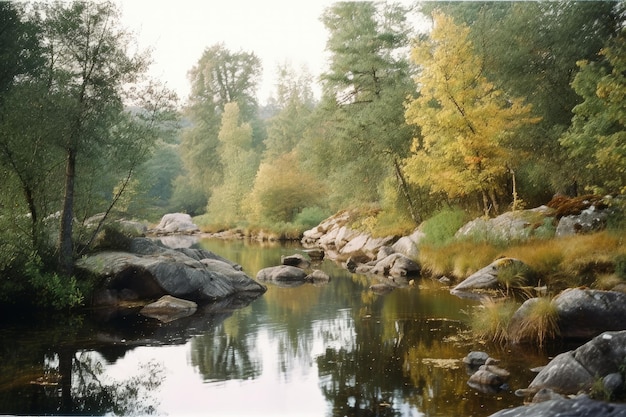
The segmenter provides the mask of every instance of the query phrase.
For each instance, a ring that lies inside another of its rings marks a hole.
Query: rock
[[[613,398],[623,392],[624,388],[624,382],[622,374],[618,372],[614,372],[616,373],[611,373],[607,375],[602,379],[603,387],[605,392],[609,398]]]
[[[359,252],[363,253],[363,250],[366,244],[370,237],[366,234],[362,233],[355,236],[350,239],[344,246],[340,248],[340,252],[344,254],[351,254],[355,252]],[[344,234],[348,235],[347,233]],[[338,237],[339,240],[339,234]]]
[[[471,375],[468,381],[469,386],[480,385],[486,385],[494,387],[498,387],[504,384],[505,380],[503,377],[484,368],[484,364],[480,369]]]
[[[452,294],[457,295],[460,293],[466,292],[474,290],[493,289],[500,287],[498,279],[498,275],[503,269],[513,267],[526,268],[525,264],[521,261],[513,258],[500,258],[471,275],[454,287],[451,291]]]
[[[395,242],[392,246],[394,252],[400,253],[412,259],[417,259],[419,255],[418,245],[425,235],[422,231],[417,230],[409,236],[402,237]]]
[[[609,210],[600,209],[595,205],[591,204],[585,209],[576,214],[567,215],[560,218],[559,222],[556,229],[555,236],[559,237],[580,234],[589,233],[601,230],[605,228],[607,219],[610,213]],[[602,202],[598,202],[601,206],[605,208]]]
[[[566,398],[561,395],[548,388],[543,388],[540,390],[533,396],[532,403],[538,403],[551,400],[557,399],[561,399]]]
[[[520,391],[521,395],[533,395],[544,387],[564,395],[574,394],[589,391],[592,387],[597,378],[602,378],[610,374],[619,372],[621,367],[626,359],[626,331],[618,332],[605,332],[575,350],[562,353],[558,355],[547,364],[536,376],[526,389]]]
[[[160,222],[151,232],[157,234],[173,234],[177,233],[184,234],[192,234],[200,231],[197,225],[193,223],[191,216],[185,213],[171,213],[163,216]]]
[[[558,321],[561,337],[566,338],[588,339],[606,331],[626,330],[626,293],[614,291],[605,291],[588,289],[572,288],[562,292],[553,300],[558,313]]]
[[[166,247],[175,249],[180,248],[189,248],[198,242],[199,238],[197,236],[185,235],[168,235],[164,236],[160,236],[158,239]]]
[[[553,227],[548,228],[546,220],[554,217],[555,210],[546,206],[541,206],[536,208],[528,210],[521,210],[508,212],[491,219],[486,219],[482,217],[471,221],[459,229],[455,234],[456,238],[472,237],[487,240],[501,241],[518,240],[524,240],[539,235],[544,236],[553,234]]]
[[[196,302],[181,299],[167,295],[154,302],[143,307],[139,313],[145,316],[158,319],[159,321],[167,323],[177,319],[189,316],[195,313],[197,306]]]
[[[309,268],[311,264],[310,261],[300,254],[296,254],[288,256],[281,256],[281,263],[284,265],[293,266],[297,267],[301,269],[305,269]]]
[[[404,277],[419,274],[420,268],[418,264],[404,255],[398,253],[394,253],[377,262],[375,266],[371,269],[371,273],[384,276],[399,277]]]
[[[308,249],[304,251],[309,257],[312,261],[320,261],[324,259],[325,254],[323,250],[321,249]]]
[[[489,356],[486,352],[480,351],[471,351],[467,356],[462,359],[463,362],[471,367],[477,368],[485,364]]]
[[[377,252],[376,261],[379,261],[397,252],[391,247],[389,246],[381,246]]]
[[[553,417],[557,416],[578,417],[626,417],[626,404],[619,404],[593,400],[586,396],[579,396],[573,399],[565,398],[558,398],[536,404],[527,405],[509,409],[502,410],[489,416],[491,417]]]
[[[263,281],[268,281],[282,283],[287,283],[296,282],[303,283],[307,275],[305,271],[297,267],[286,265],[281,265],[279,266],[263,268],[257,274],[257,279]]]
[[[77,272],[93,276],[102,283],[101,288],[118,292],[131,289],[140,299],[152,299],[167,295],[197,301],[212,301],[243,292],[262,293],[267,289],[249,277],[234,265],[207,251],[190,249],[171,249],[165,248],[148,239],[136,238],[131,241],[130,252],[108,251],[101,252],[81,258],[76,263]]]
[[[305,277],[305,281],[310,282],[314,284],[319,284],[326,283],[330,282],[330,276],[324,272],[320,270],[314,270],[314,271]]]

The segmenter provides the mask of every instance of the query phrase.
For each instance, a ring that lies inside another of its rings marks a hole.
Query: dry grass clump
[[[559,335],[558,318],[558,312],[555,304],[550,297],[539,297],[532,300],[527,306],[522,317],[517,324],[514,334],[509,335],[512,342],[529,342],[542,348],[547,340],[551,340]]]
[[[616,274],[599,274],[596,278],[593,284],[592,283],[592,288],[600,290],[611,290],[617,286],[626,282]]]
[[[518,303],[508,300],[493,300],[489,299],[474,309],[470,315],[470,327],[473,334],[482,339],[487,339],[500,344],[505,344],[509,338],[508,330],[509,324],[513,315],[519,307]]]
[[[421,246],[418,260],[421,266],[423,271],[428,273],[432,276],[439,276],[448,275],[460,278],[464,278],[482,268],[492,262],[496,257],[499,249],[487,243],[476,243],[468,241],[459,241],[440,247],[427,245]]]

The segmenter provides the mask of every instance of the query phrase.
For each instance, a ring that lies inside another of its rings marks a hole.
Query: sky
[[[183,104],[191,90],[186,73],[197,63],[205,49],[220,42],[231,51],[254,52],[262,61],[263,73],[258,95],[260,102],[264,104],[274,90],[277,66],[288,62],[295,70],[304,67],[316,78],[324,71],[326,63],[325,45],[328,33],[319,19],[324,9],[332,4],[331,0],[132,0],[117,0],[122,12],[122,24],[135,34],[140,48],[152,50],[153,64],[149,74],[164,83],[168,88],[177,92]]]

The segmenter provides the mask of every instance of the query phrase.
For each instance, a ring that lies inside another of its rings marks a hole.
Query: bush
[[[318,206],[312,207],[307,207],[302,210],[295,218],[294,223],[302,226],[306,229],[310,229],[316,226],[321,223],[324,219],[328,218],[330,214],[326,211]]]
[[[57,310],[69,309],[83,305],[84,298],[82,292],[79,288],[75,277],[65,278],[61,277],[57,274],[43,271],[40,259],[36,256],[32,256],[25,266],[24,272],[29,284],[32,288],[31,300],[32,304],[45,308],[49,308]]]
[[[467,220],[467,215],[463,210],[456,208],[447,208],[441,210],[431,218],[423,222],[420,228],[426,235],[422,242],[423,245],[438,246],[442,246],[448,243],[453,239],[456,232],[464,225]]]

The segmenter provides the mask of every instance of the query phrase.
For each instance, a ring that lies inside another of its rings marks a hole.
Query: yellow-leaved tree
[[[411,58],[420,69],[415,81],[420,95],[408,104],[405,115],[407,123],[419,126],[421,135],[413,140],[411,154],[406,161],[407,176],[409,181],[429,188],[432,194],[443,193],[450,198],[467,198],[475,195],[481,197],[485,215],[492,209],[497,213],[499,209],[498,197],[505,192],[506,176],[513,169],[515,156],[507,145],[523,125],[540,121],[531,116],[531,107],[524,104],[522,99],[509,97],[502,91],[497,89],[483,75],[483,60],[474,53],[474,48],[468,36],[470,30],[467,26],[455,24],[452,18],[436,12],[433,16],[434,26],[429,38],[417,42],[411,53]]]

